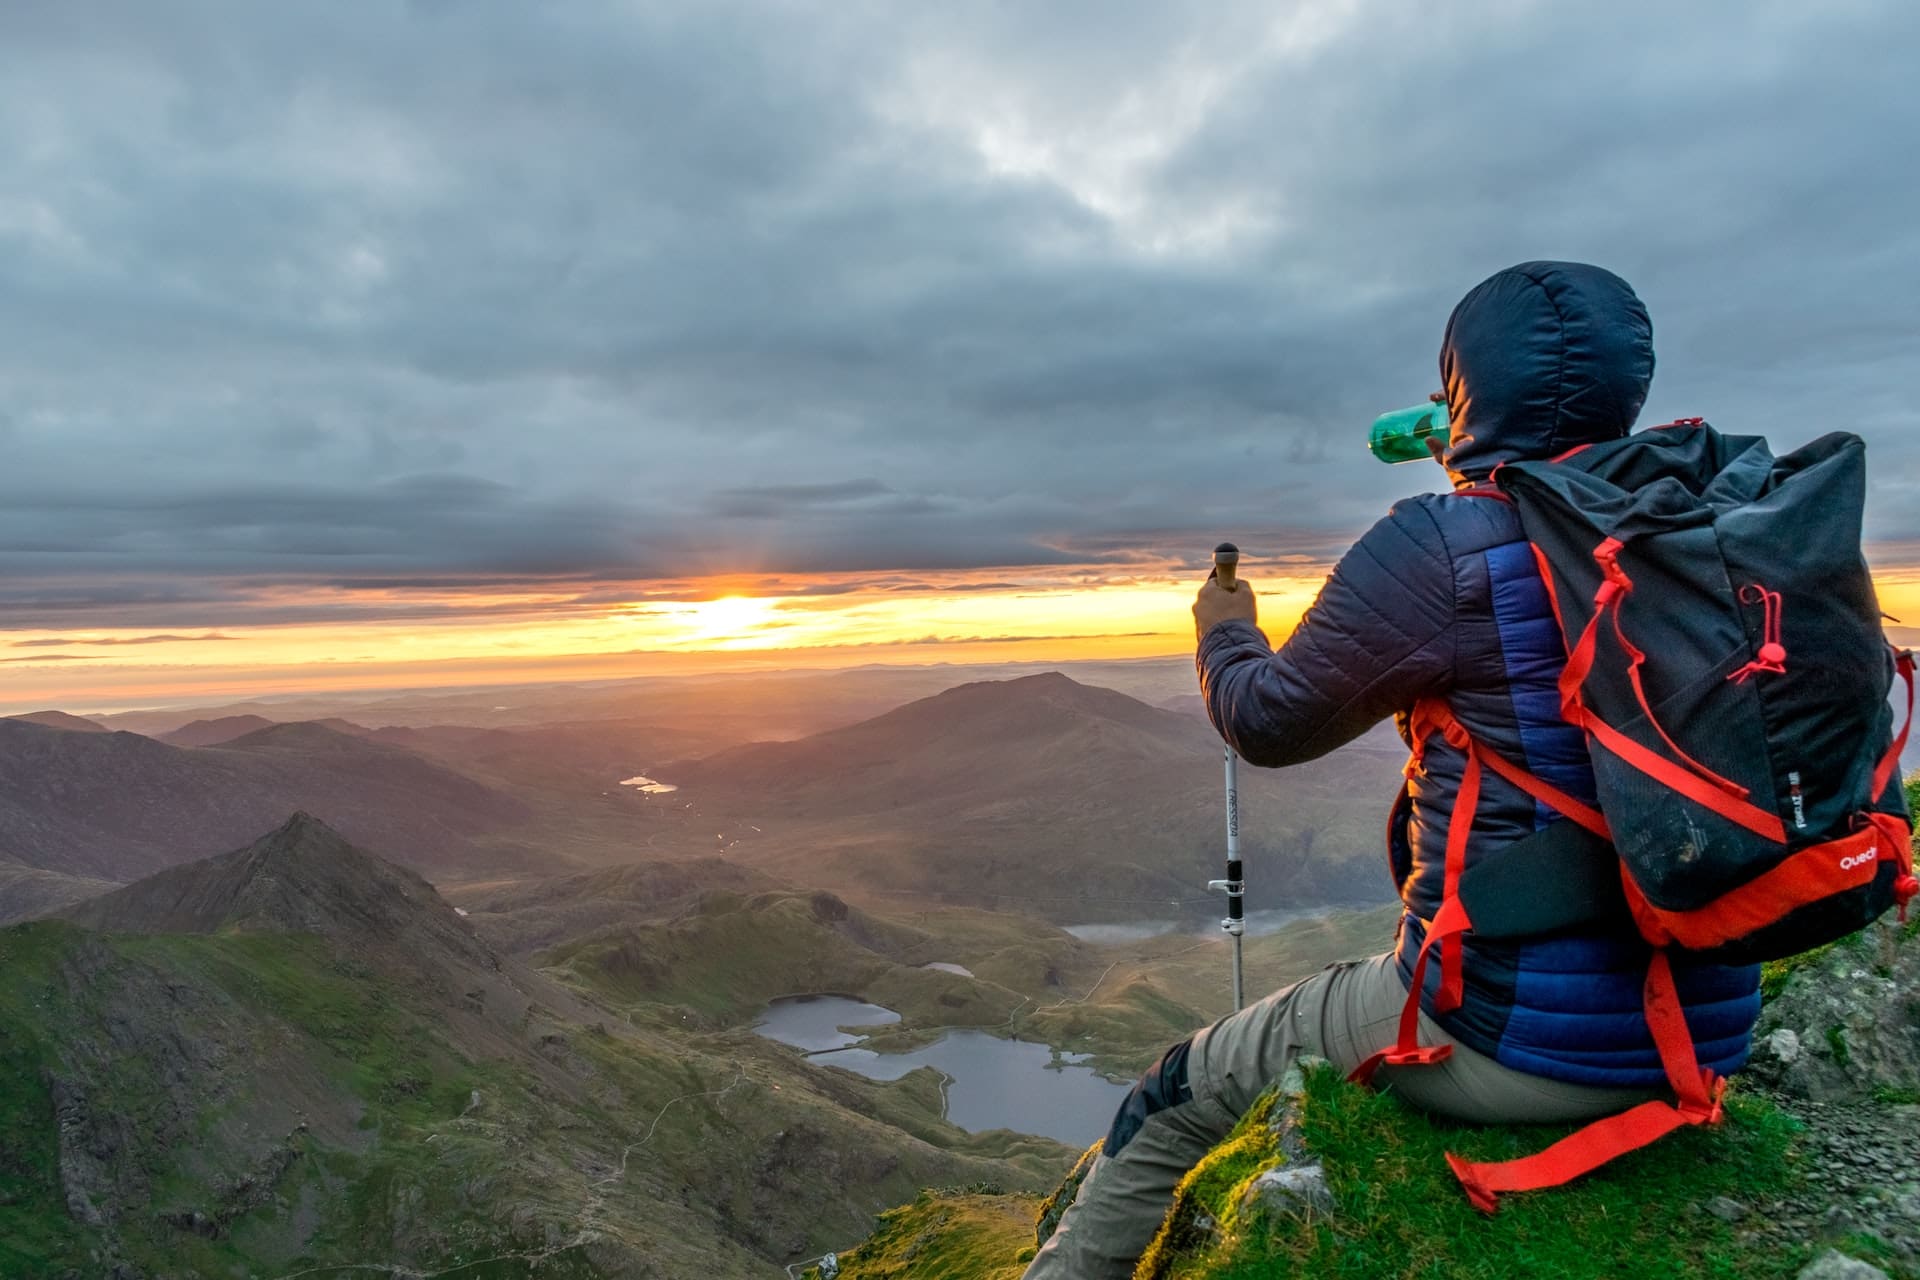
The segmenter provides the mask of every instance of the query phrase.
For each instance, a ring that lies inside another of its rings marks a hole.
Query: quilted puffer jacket
[[[1410,709],[1419,698],[1442,697],[1474,738],[1577,798],[1593,802],[1594,785],[1583,736],[1560,717],[1557,685],[1566,647],[1514,509],[1480,487],[1505,460],[1551,457],[1583,443],[1618,438],[1632,428],[1653,373],[1651,330],[1645,309],[1624,280],[1592,266],[1538,261],[1500,272],[1465,297],[1448,323],[1440,364],[1453,428],[1445,460],[1456,491],[1402,500],[1345,555],[1288,642],[1276,652],[1259,629],[1245,622],[1220,623],[1203,636],[1197,659],[1211,719],[1228,742],[1253,765],[1282,766],[1323,755],[1394,714],[1405,737]],[[1521,1071],[1575,1083],[1653,1088],[1665,1078],[1641,1008],[1648,949],[1625,921],[1615,930],[1514,942],[1466,939],[1464,1004],[1448,1014],[1434,1015],[1438,965],[1431,968],[1424,1007],[1460,1043]],[[1389,821],[1389,860],[1405,906],[1397,947],[1404,982],[1440,902],[1449,822],[1465,768],[1465,755],[1436,734],[1425,746]],[[1704,964],[1676,953],[1675,974],[1700,1063],[1726,1075],[1745,1064],[1760,1002],[1758,967]],[[1499,777],[1488,774],[1467,846],[1468,864],[1548,824],[1556,815]]]

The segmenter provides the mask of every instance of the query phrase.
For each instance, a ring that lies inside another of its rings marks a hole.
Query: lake
[[[1047,1045],[1004,1039],[973,1029],[950,1029],[929,1045],[904,1053],[881,1053],[859,1046],[860,1037],[839,1030],[843,1026],[875,1026],[898,1021],[898,1015],[885,1008],[845,997],[817,996],[775,1000],[754,1030],[809,1052],[814,1060],[879,1080],[895,1080],[922,1066],[932,1067],[950,1079],[946,1089],[947,1119],[971,1132],[1002,1128],[1049,1137],[1073,1146],[1083,1146],[1104,1135],[1130,1086],[1113,1083],[1081,1064],[1057,1066]]]
[[[896,1023],[901,1019],[896,1012],[847,997],[823,995],[785,997],[773,1002],[753,1029],[761,1035],[812,1053],[858,1044],[865,1037],[840,1031],[841,1026],[870,1027]]]
[[[637,790],[644,794],[669,794],[678,791],[677,785],[660,782],[644,776],[636,776],[621,781],[619,785]]]

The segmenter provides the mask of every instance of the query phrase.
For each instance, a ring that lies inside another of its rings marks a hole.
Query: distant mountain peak
[[[1082,689],[1091,687],[1073,679],[1061,671],[1053,670],[1001,681],[976,682],[991,684],[996,683],[1012,687],[1022,687],[1033,689],[1053,687],[1062,688]]]
[[[1115,690],[1083,684],[1055,670],[1011,679],[971,682],[906,704],[871,719],[794,741],[752,744],[664,767],[658,776],[679,785],[701,803],[764,816],[823,818],[922,811],[926,825],[1007,816],[1027,804],[1083,803],[1104,793],[1121,808],[1142,792],[1165,794],[1168,771],[1195,762],[1217,769],[1218,746],[1205,722],[1148,705]]]
[[[200,747],[221,745],[241,737],[273,726],[275,722],[259,716],[248,714],[196,720],[164,734],[158,735],[159,739],[172,745],[186,747]]]
[[[92,733],[112,733],[108,727],[95,721],[57,710],[47,710],[38,712],[6,717],[8,719],[66,731]]]
[[[1036,713],[1056,719],[1061,712],[1072,718],[1086,717],[1119,721],[1149,732],[1165,733],[1179,718],[1112,689],[1082,683],[1057,670],[1004,680],[974,682],[960,685],[931,697],[904,706],[866,723],[877,724],[927,713],[949,718],[970,713],[996,718],[1009,715],[1029,721]]]
[[[301,750],[332,749],[385,752],[399,749],[368,739],[358,727],[341,720],[269,723],[217,744],[235,749],[288,748]]]
[[[384,955],[412,968],[444,962],[495,969],[499,962],[466,922],[419,876],[361,850],[321,820],[305,812],[295,812],[284,824],[243,849],[175,867],[61,913],[77,923],[106,932],[153,933],[289,932],[315,934],[349,944],[360,954]]]

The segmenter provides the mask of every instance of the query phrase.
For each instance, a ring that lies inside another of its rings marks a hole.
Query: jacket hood
[[[1503,462],[1552,457],[1574,447],[1618,438],[1630,431],[1645,400],[1654,369],[1650,316],[1625,280],[1597,266],[1541,260],[1500,271],[1470,291],[1451,313],[1439,363],[1451,421],[1450,444],[1444,459],[1458,486],[1482,482]]]

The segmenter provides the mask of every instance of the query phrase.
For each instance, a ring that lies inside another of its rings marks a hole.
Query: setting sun
[[[771,647],[779,642],[767,632],[780,626],[778,599],[730,595],[714,599],[663,606],[635,606],[629,616],[644,632],[651,642],[665,649],[732,650]]]

